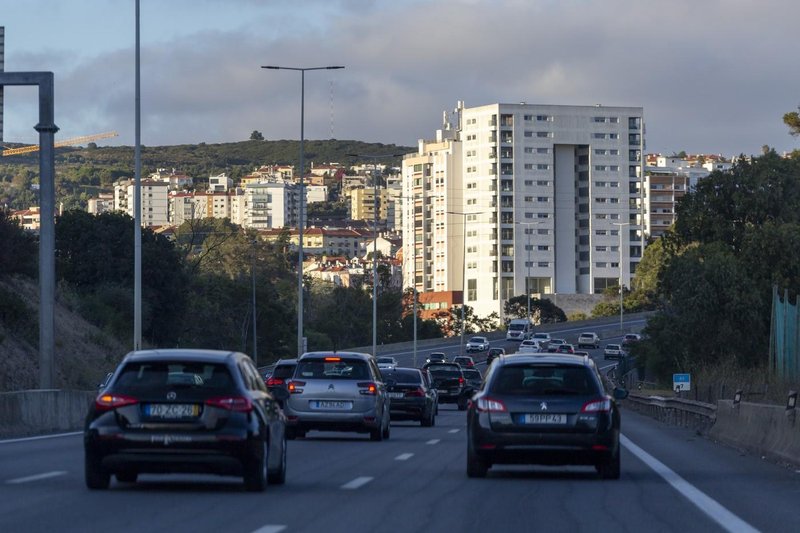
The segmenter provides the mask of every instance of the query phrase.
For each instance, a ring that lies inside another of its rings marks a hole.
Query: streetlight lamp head
[[[268,69],[279,69],[282,67],[276,66],[261,66],[261,68]]]
[[[346,67],[342,66],[329,66],[325,68],[331,70],[336,69],[343,69]]]

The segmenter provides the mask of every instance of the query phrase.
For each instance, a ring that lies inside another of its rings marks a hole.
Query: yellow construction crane
[[[98,139],[109,138],[118,136],[118,132],[107,132],[97,134],[82,136],[54,142],[54,147],[71,146],[93,141]],[[3,150],[2,155],[4,156],[8,156],[38,151],[40,149],[39,145],[30,145],[17,148]]]

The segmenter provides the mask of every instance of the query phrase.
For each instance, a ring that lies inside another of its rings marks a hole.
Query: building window
[[[553,132],[539,131],[536,133],[537,138],[552,138],[553,136]]]
[[[536,120],[542,122],[542,121],[547,122],[551,122],[553,121],[553,117],[548,115],[537,115]]]
[[[468,291],[467,289],[467,301],[473,301],[477,300],[477,279],[469,279],[467,282]]]

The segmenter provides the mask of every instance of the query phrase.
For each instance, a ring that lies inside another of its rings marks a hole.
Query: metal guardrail
[[[630,393],[624,404],[632,409],[657,419],[668,424],[686,427],[701,432],[705,432],[714,424],[716,417],[717,405],[679,398],[672,398],[657,396],[647,396],[635,393]]]

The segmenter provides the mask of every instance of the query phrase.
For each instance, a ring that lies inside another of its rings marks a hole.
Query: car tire
[[[286,439],[284,438],[282,447],[281,456],[280,467],[276,470],[272,471],[268,471],[268,484],[281,485],[285,483],[286,475],[286,468],[287,458],[286,460],[287,450]]]
[[[387,417],[387,421],[385,426],[382,432],[382,436],[383,440],[389,440],[390,438],[390,430],[391,426],[390,419],[391,418]]]
[[[596,469],[601,478],[601,479],[616,480],[620,478],[621,472],[621,465],[619,447],[618,445],[616,452],[606,458],[596,465]]]
[[[427,415],[428,416],[422,416],[420,419],[420,423],[421,427],[431,427],[433,424],[433,420],[434,416],[433,412],[433,408],[432,406]]]
[[[459,411],[464,411],[467,409],[468,405],[468,399],[464,396],[462,396],[458,398],[457,405]]]
[[[94,490],[105,490],[109,488],[111,475],[109,471],[103,467],[98,459],[87,453],[85,456],[85,481],[87,488]]]
[[[268,466],[269,446],[266,440],[263,440],[255,451],[252,457],[245,461],[243,479],[244,485],[246,490],[252,492],[261,492],[266,489],[268,476]]]
[[[489,468],[489,461],[488,461],[474,450],[474,447],[471,442],[471,437],[468,437],[467,464],[467,476],[470,478],[486,478]]]
[[[124,483],[136,483],[138,476],[138,472],[126,471],[116,472],[115,476],[118,481]]]

